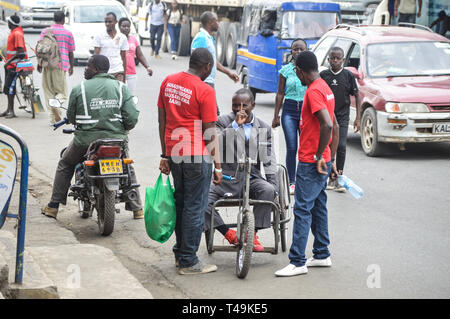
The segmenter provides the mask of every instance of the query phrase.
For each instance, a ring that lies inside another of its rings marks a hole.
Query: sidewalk
[[[142,286],[139,282],[121,263],[111,250],[97,245],[82,244],[77,240],[72,232],[65,228],[56,220],[45,217],[40,213],[41,206],[35,197],[35,192],[40,191],[32,189],[33,185],[29,183],[29,190],[27,198],[27,209],[23,285],[14,285],[17,228],[15,229],[16,219],[7,219],[0,232],[0,297],[25,299],[32,298],[52,299],[56,298],[67,299],[123,299],[149,299],[153,298],[150,292]],[[18,213],[19,183],[16,181],[9,211],[11,213]]]

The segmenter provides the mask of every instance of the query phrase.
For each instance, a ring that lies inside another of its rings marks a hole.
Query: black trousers
[[[347,118],[343,118],[336,117],[337,121],[339,125],[339,142],[336,154],[336,167],[338,171],[341,170],[343,171],[345,163],[346,155],[346,149],[348,130],[349,123],[349,119]]]
[[[82,147],[75,145],[73,141],[71,142],[64,152],[58,163],[53,185],[51,201],[66,205],[67,197],[68,192],[74,172],[75,166],[83,161],[85,155],[88,147]],[[131,202],[127,202],[125,206],[126,210],[136,211],[142,209],[142,206],[139,191],[137,188],[137,200]],[[130,169],[131,183],[136,184],[137,182],[136,175],[133,167],[130,165]]]

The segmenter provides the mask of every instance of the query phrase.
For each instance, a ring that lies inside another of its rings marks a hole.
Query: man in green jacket
[[[97,139],[108,138],[119,138],[128,141],[127,131],[133,129],[137,123],[139,114],[130,91],[123,83],[118,81],[111,75],[107,74],[109,67],[109,59],[102,55],[94,55],[89,60],[84,75],[86,80],[73,88],[70,94],[67,115],[69,123],[76,125],[75,136],[64,152],[58,164],[55,176],[51,200],[41,211],[45,216],[56,218],[60,204],[66,205],[67,195],[74,172],[75,166],[83,160],[89,145]],[[128,202],[125,208],[133,211],[135,219],[140,219],[144,217],[139,192],[136,201]],[[136,181],[134,170],[131,166],[131,181],[134,185]]]

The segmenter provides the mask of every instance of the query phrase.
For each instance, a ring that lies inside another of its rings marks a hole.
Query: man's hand
[[[354,122],[354,131],[355,133],[359,131],[360,131],[360,120],[358,119],[357,118]]]
[[[229,78],[233,80],[236,84],[238,82],[240,78],[239,77],[236,73],[229,72],[228,74]]]
[[[275,116],[273,119],[272,124],[272,128],[276,128],[276,127],[280,126],[280,118],[279,116]]]
[[[419,10],[417,14],[417,17],[421,17],[421,10]]]
[[[170,174],[170,168],[169,161],[166,159],[161,159],[159,168],[162,173],[168,175]]]
[[[220,172],[216,172],[214,169],[214,177],[213,182],[215,185],[219,185],[222,181],[222,173]]]
[[[319,158],[321,159],[317,160],[316,165],[318,173],[323,174],[321,175],[326,175],[328,174],[327,169],[327,164],[324,158]]]
[[[68,72],[69,76],[72,76],[73,72],[73,66],[70,66]]]
[[[146,68],[146,69],[149,76],[152,76],[153,74],[153,72],[151,68],[149,67]]]
[[[336,167],[336,163],[334,161],[332,164],[332,168],[331,172],[330,177],[332,180],[336,180],[338,176],[338,175],[342,175],[342,171],[338,172]]]
[[[246,121],[248,116],[246,112],[243,109],[243,105],[241,102],[241,106],[239,112],[237,112],[235,121],[238,125],[239,126],[243,125]]]

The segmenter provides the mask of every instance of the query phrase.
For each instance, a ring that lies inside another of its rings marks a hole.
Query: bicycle
[[[17,89],[16,94],[16,98],[19,104],[19,109],[22,109],[31,114],[33,119],[35,118],[35,114],[39,113],[38,104],[37,92],[40,88],[35,87],[33,80],[33,72],[34,68],[32,62],[29,60],[22,60],[16,64],[17,79],[21,85],[17,85],[17,81],[16,80]]]

